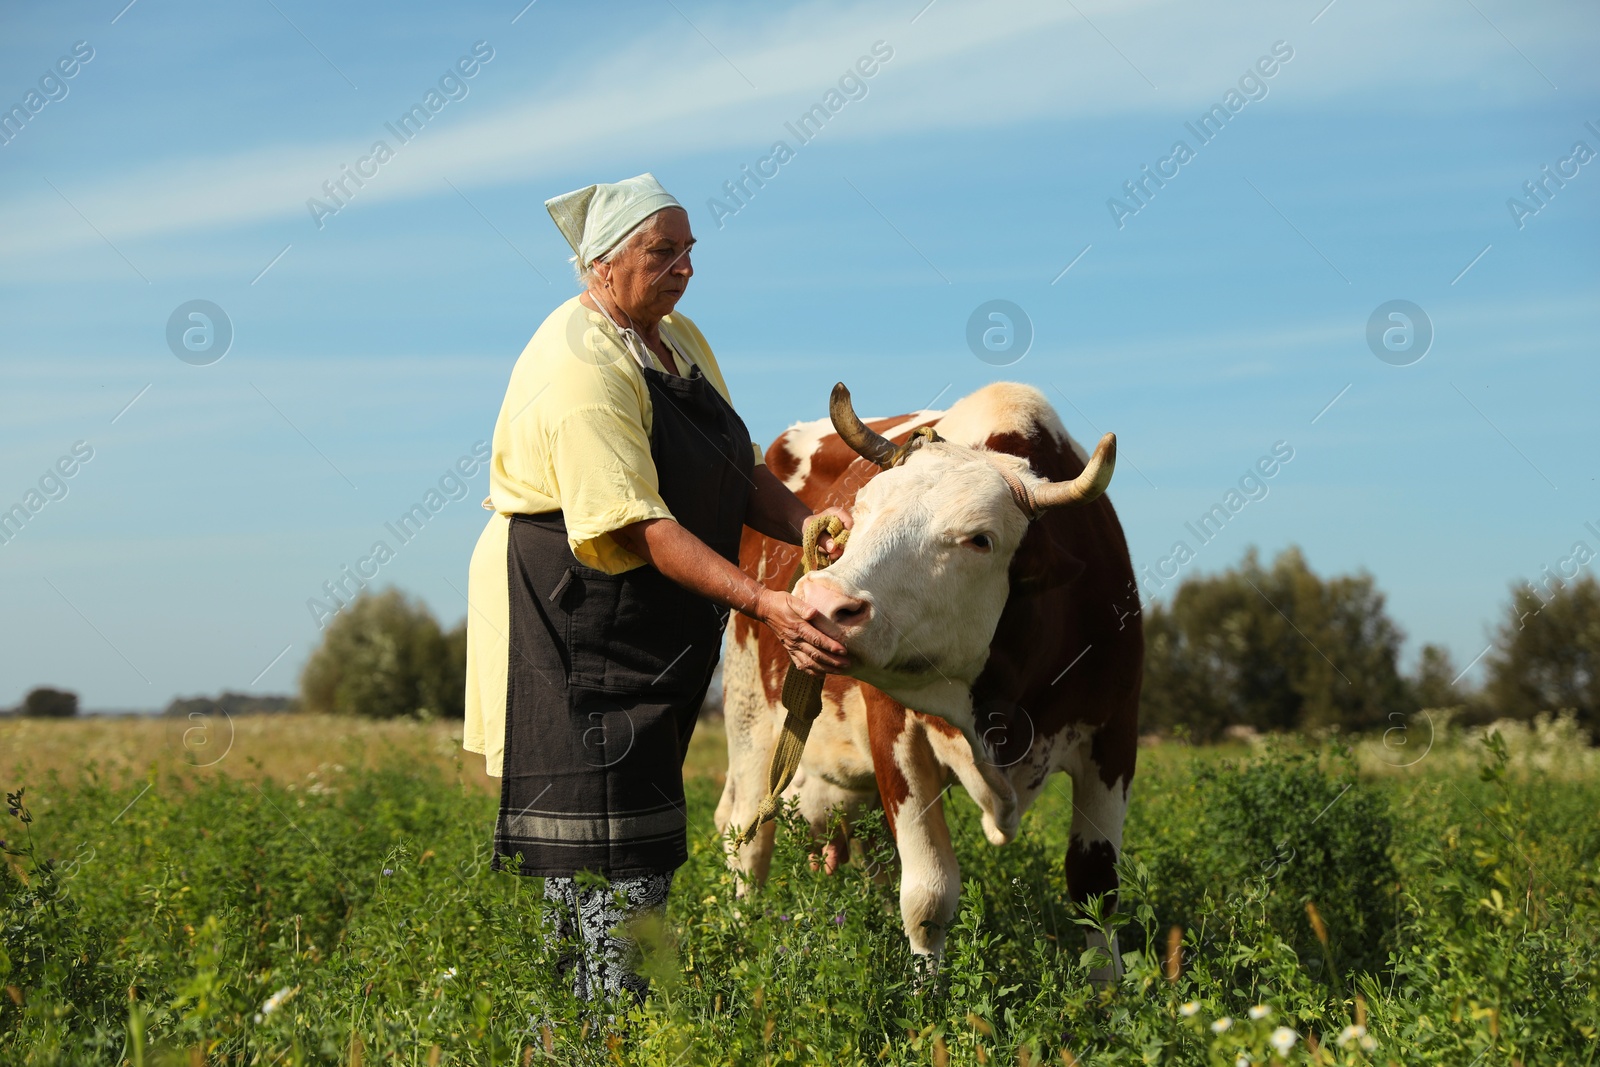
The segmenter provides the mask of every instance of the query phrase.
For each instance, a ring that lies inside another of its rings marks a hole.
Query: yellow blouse
[[[487,774],[500,776],[503,752],[509,619],[506,563],[510,514],[562,510],[573,556],[584,565],[616,574],[644,564],[610,537],[612,531],[644,519],[672,517],[659,493],[659,483],[650,447],[652,406],[641,369],[608,318],[572,298],[553,311],[530,340],[513,368],[491,442],[490,495],[483,504],[494,511],[476,545],[469,568],[468,655],[463,747],[485,756]],[[697,327],[684,315],[669,315],[659,322],[662,336],[677,355],[697,368],[724,398],[732,401],[712,351]],[[752,442],[756,463],[763,463],[762,450]],[[655,369],[666,369],[645,349]]]

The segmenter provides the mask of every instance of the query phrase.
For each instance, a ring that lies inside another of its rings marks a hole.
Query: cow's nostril
[[[853,624],[865,621],[870,612],[870,606],[865,600],[849,599],[836,606],[832,613],[832,618],[836,623],[847,624]]]
[[[864,598],[848,595],[830,581],[808,577],[796,588],[796,593],[814,609],[820,618],[833,625],[845,627],[858,627],[864,624],[872,612],[871,603]]]

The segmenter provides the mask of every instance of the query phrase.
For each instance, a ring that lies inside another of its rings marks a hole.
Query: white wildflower
[[[1272,1009],[1268,1006],[1264,1004],[1257,1004],[1249,1009],[1248,1014],[1252,1020],[1261,1020],[1271,1015]]]
[[[1236,1058],[1235,1067],[1251,1067],[1251,1062],[1249,1058],[1243,1055]]]
[[[1367,1038],[1367,1031],[1364,1026],[1356,1025],[1351,1025],[1344,1028],[1340,1033],[1337,1039],[1337,1044],[1342,1048],[1346,1048],[1362,1039]]]
[[[1279,1026],[1270,1035],[1269,1042],[1280,1055],[1287,1058],[1289,1052],[1297,1042],[1298,1036],[1294,1030],[1285,1026]]]
[[[1211,1028],[1214,1033],[1221,1034],[1228,1030],[1232,1026],[1233,1020],[1229,1017],[1225,1016],[1216,1020],[1211,1024]]]
[[[1180,1006],[1179,1011],[1184,1018],[1192,1017],[1198,1013],[1200,1007],[1198,1003],[1194,1001],[1189,1001]]]
[[[254,1017],[254,1021],[259,1024],[264,1021],[266,1017],[277,1011],[288,998],[292,991],[290,987],[285,986],[267,998],[260,1010]]]
[[[1377,1045],[1376,1040],[1369,1035],[1362,1035],[1359,1040],[1361,1047],[1367,1051],[1372,1051],[1376,1049]]]
[[[457,969],[452,966],[439,974],[439,980],[443,981],[453,979],[457,973]]]

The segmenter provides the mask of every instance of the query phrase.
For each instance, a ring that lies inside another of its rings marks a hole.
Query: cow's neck
[[[892,697],[912,710],[945,720],[965,734],[972,734],[975,725],[971,687],[964,683],[940,677],[931,682],[910,688],[892,683],[872,683]]]
[[[913,711],[940,718],[959,730],[970,746],[974,766],[989,791],[989,796],[975,796],[984,812],[984,832],[992,844],[999,845],[1009,842],[1016,832],[1020,816],[1015,788],[1002,769],[997,766],[976,730],[971,687],[965,683],[941,679],[934,683],[915,689],[896,687],[883,690]]]

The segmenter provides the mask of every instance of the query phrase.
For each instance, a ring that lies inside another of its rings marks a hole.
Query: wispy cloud
[[[666,160],[689,152],[762,150],[781,132],[782,122],[816,100],[876,39],[894,47],[894,58],[872,84],[873,106],[859,108],[828,137],[862,138],[1048,119],[1107,118],[1156,112],[1180,116],[1215,99],[1276,39],[1289,40],[1301,58],[1278,78],[1273,91],[1301,104],[1354,93],[1379,93],[1394,85],[1492,84],[1508,98],[1550,92],[1499,39],[1440,3],[1401,10],[1337,10],[1313,25],[1276,4],[1255,3],[1221,13],[1170,0],[1076,5],[1099,29],[1093,32],[1071,7],[1035,0],[1004,4],[939,5],[915,22],[885,15],[884,8],[813,2],[718,32],[716,53],[689,27],[662,24],[645,40],[597,41],[595,55],[575,56],[570,77],[519,91],[519,101],[490,109],[473,99],[454,105],[361,191],[360,204],[442,195],[445,178],[466,190],[647,157]],[[201,157],[152,159],[108,177],[67,182],[65,190],[112,242],[300,217],[315,238],[306,199],[386,133],[383,124],[413,103],[398,97],[374,103],[372,118],[343,137],[231,150]],[[42,186],[0,202],[0,254],[33,255],[101,241]],[[1543,14],[1518,27],[1520,46],[1554,67],[1567,50],[1558,14]],[[1448,66],[1417,62],[1414,43],[1428,39],[1436,52],[1447,38],[1451,54],[1482,61]],[[490,66],[481,79],[517,78],[516,70]],[[1128,58],[1150,73],[1159,91],[1129,70]],[[730,70],[730,65],[756,73],[753,87]],[[674,56],[670,72],[662,74],[661,55]]]

